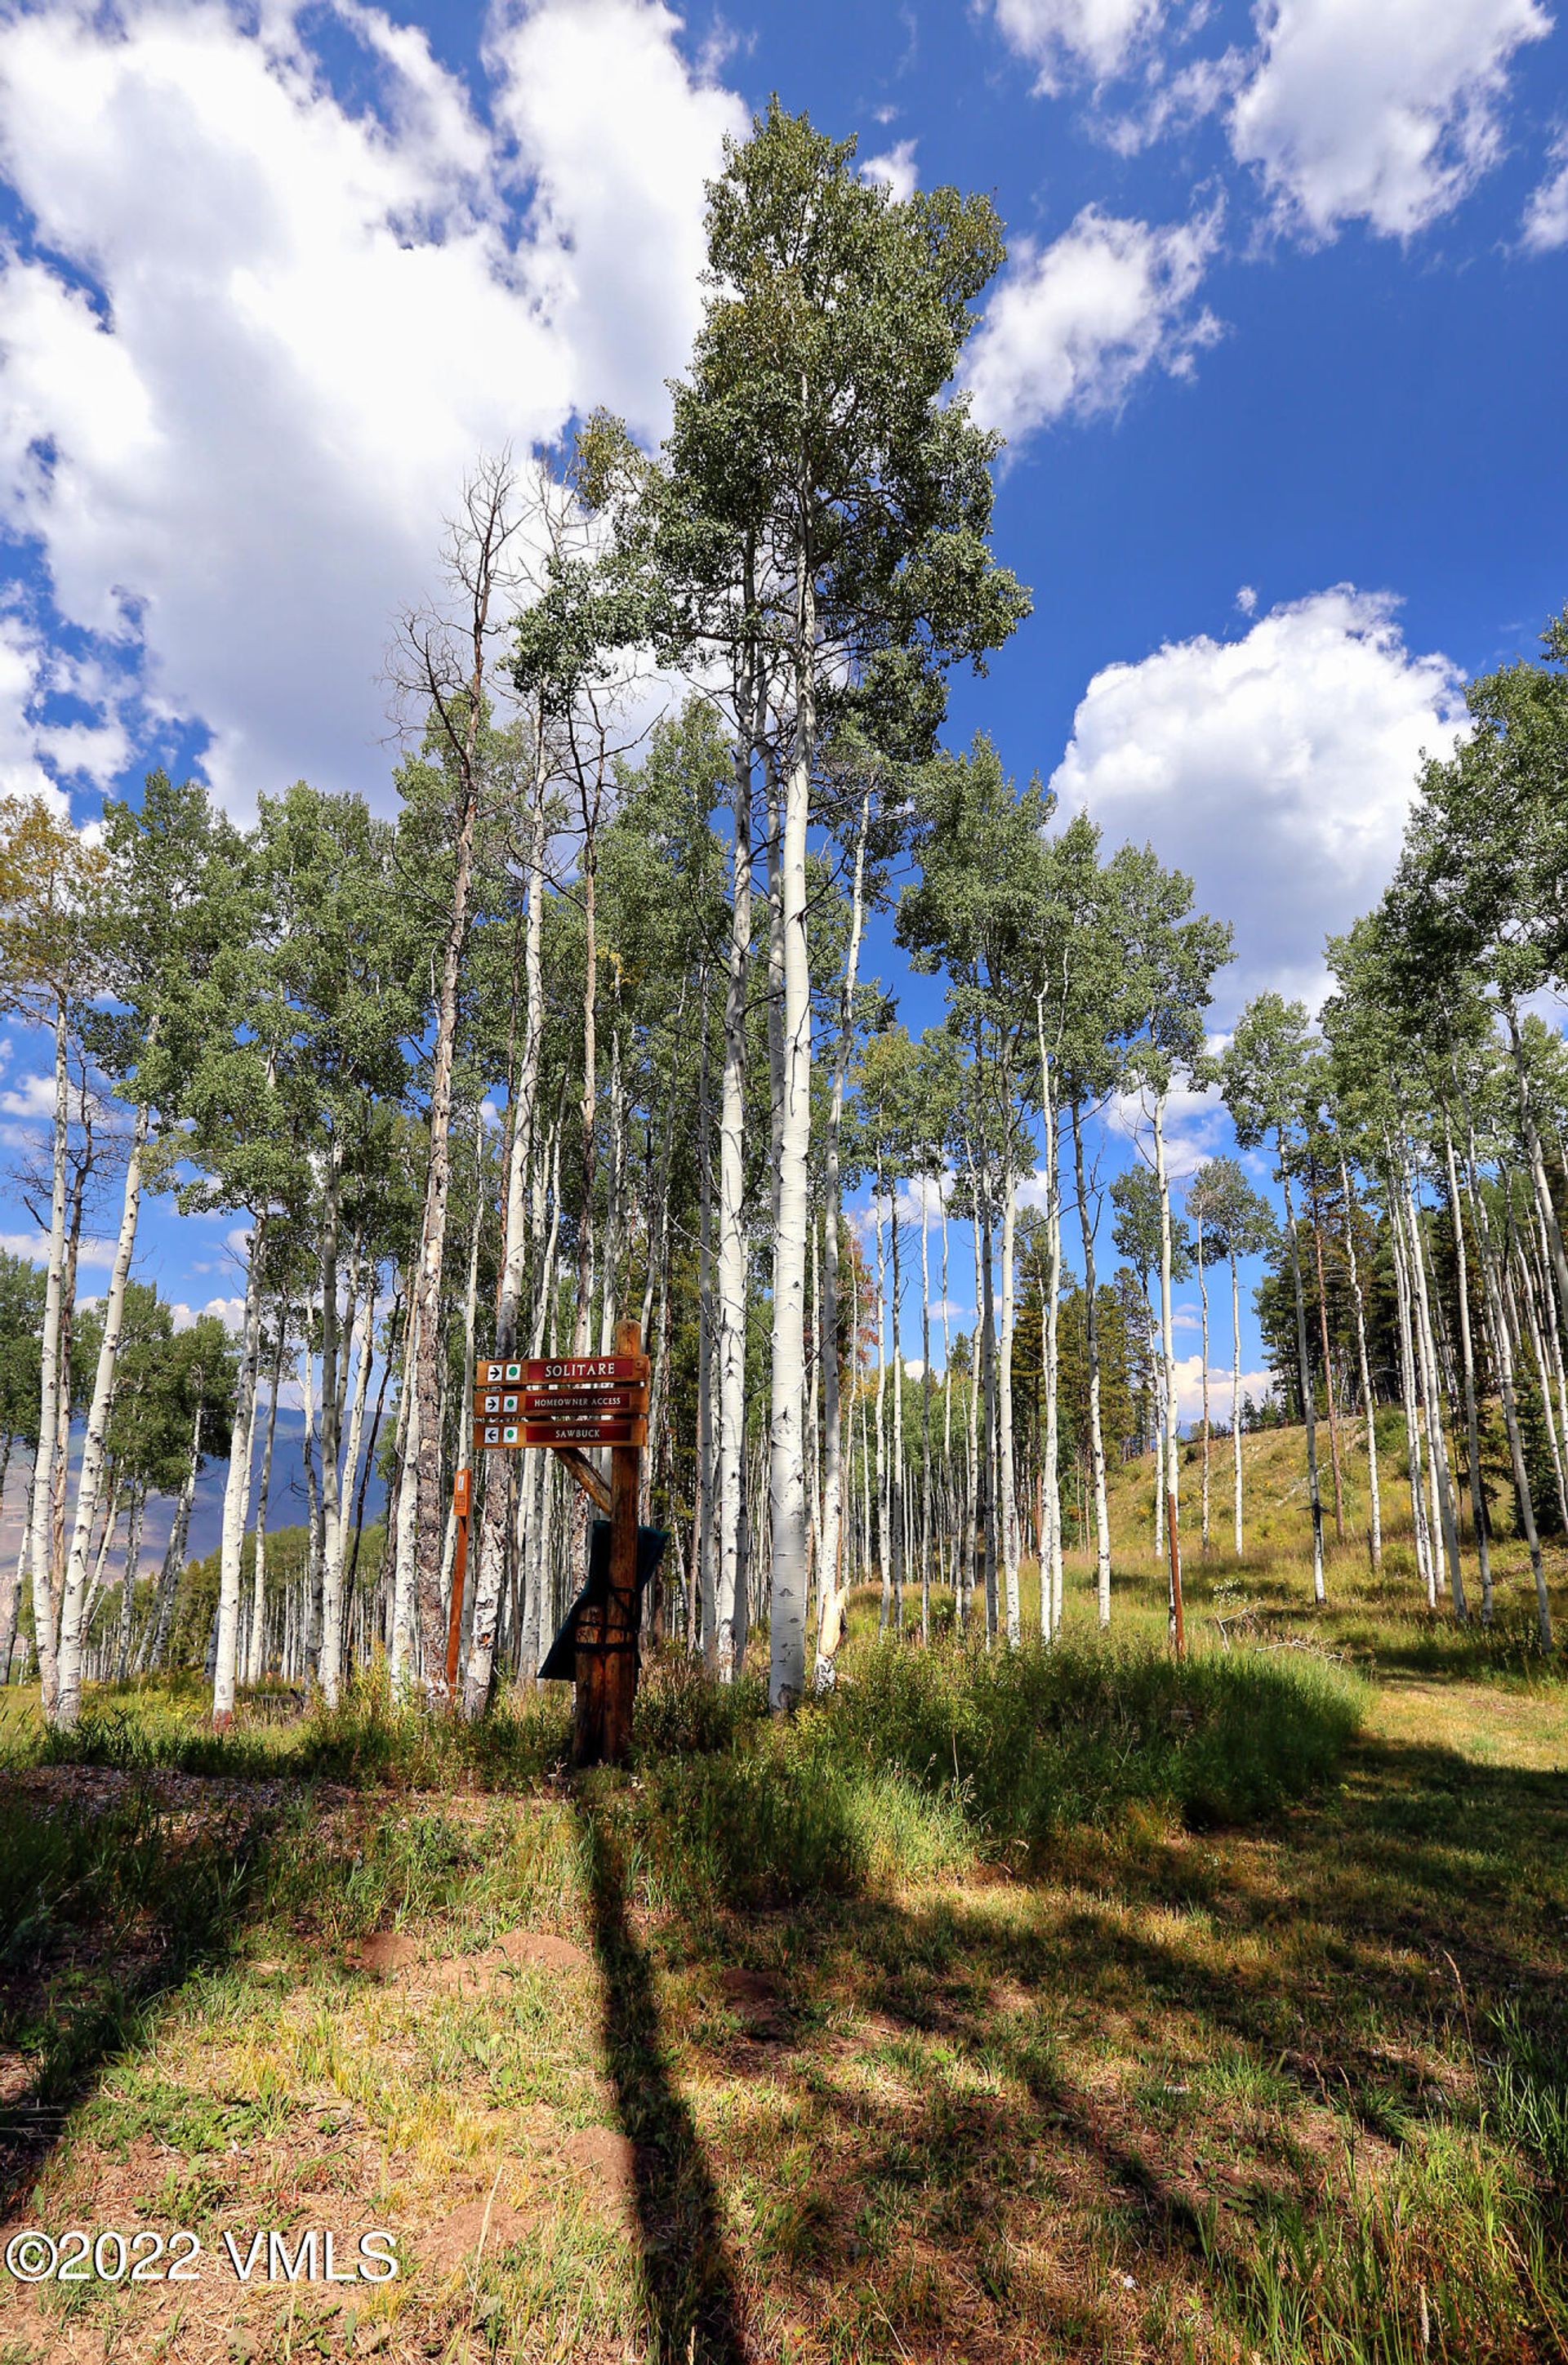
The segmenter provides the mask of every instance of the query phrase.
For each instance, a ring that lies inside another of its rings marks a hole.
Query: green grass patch
[[[1177,1662],[1157,1646],[1071,1642],[1005,1651],[911,1652],[884,1642],[854,1652],[833,1710],[837,1746],[914,1781],[927,1796],[954,1802],[980,1844],[992,1854],[1037,1853],[1065,1823],[1103,1821],[1134,1801],[1167,1810],[1193,1825],[1256,1820],[1329,1777],[1361,1721],[1365,1694],[1354,1677],[1305,1652],[1226,1653]]]

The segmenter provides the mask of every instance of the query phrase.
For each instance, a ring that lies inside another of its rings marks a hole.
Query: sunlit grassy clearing
[[[96,1746],[129,1767],[109,1822],[55,1818],[61,1856],[14,1866],[15,1890],[53,1895],[53,1936],[20,1966],[29,2067],[99,1993],[95,2038],[61,2040],[50,2091],[72,2112],[36,2204],[50,2222],[137,2203],[145,2216],[397,2225],[409,2278],[358,2304],[361,2335],[399,2356],[719,2357],[739,2319],[759,2354],[801,2360],[1117,2356],[1307,2360],[1548,2358],[1568,2326],[1559,2242],[1567,2100],[1561,1935],[1568,1913],[1557,1674],[1344,1572],[1327,1617],[1311,1611],[1301,1565],[1260,1556],[1244,1572],[1287,1648],[1231,1653],[1195,1618],[1193,1667],[1179,1678],[1165,1655],[1162,1575],[1118,1554],[1118,1644],[1097,1648],[1082,1569],[1073,1572],[1069,1648],[1020,1659],[875,1648],[875,1597],[861,1603],[840,1698],[778,1732],[748,1685],[726,1699],[677,1674],[648,1687],[637,1766],[562,1793],[560,1708],[521,1702],[495,1757],[407,1733],[391,1704],[364,1698],[331,1727],[254,1728],[239,1743],[256,1776],[332,1762],[369,1789],[316,1789],[252,1834],[151,1810],[146,1783],[204,1738],[198,1700],[112,1702]],[[94,1978],[162,1925],[186,1933],[184,1974],[111,2007]],[[520,1926],[560,1933],[593,1956],[586,1974],[483,1967],[498,1936]],[[122,2353],[150,2353],[160,2318],[140,2294],[102,2291],[74,2303],[84,2338],[122,2326]],[[477,2264],[443,2263],[438,2229],[493,2194],[503,2236]],[[626,2133],[638,2147],[631,2196],[595,2174],[582,2143]],[[357,1941],[398,1930],[415,1958],[384,1984],[354,1969]],[[384,1781],[504,1785],[508,1798],[383,1797]],[[251,2293],[222,2321],[274,2341],[284,2304]],[[480,1966],[477,1992],[451,1984],[453,1957]],[[1219,1751],[1226,1794],[1205,1788],[1204,1746]],[[300,2299],[297,2343],[326,2318]]]

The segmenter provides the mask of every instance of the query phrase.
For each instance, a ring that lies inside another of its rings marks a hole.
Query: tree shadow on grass
[[[147,1793],[134,1789],[124,1801],[102,1811],[65,1805],[39,1814],[12,1801],[0,1867],[0,2058],[10,2072],[0,2093],[0,2224],[7,2221],[43,2171],[76,2112],[95,2093],[109,2063],[137,2043],[195,1973],[228,1961],[265,1883],[277,1833],[271,1816],[218,1816],[177,1837]]]
[[[1334,1790],[1252,1829],[1156,1833],[1137,1817],[1112,1831],[1070,1830],[1038,1882],[826,1900],[734,1925],[717,1957],[746,1956],[789,1997],[798,2038],[751,2071],[776,2090],[811,2158],[814,2214],[795,2236],[748,2259],[808,2319],[874,2285],[899,2356],[917,2358],[1015,2341],[1008,2355],[1085,2355],[1146,2337],[1143,2292],[1204,2312],[1251,2289],[1274,2224],[1342,2217],[1350,2156],[1367,2172],[1421,2175],[1430,2139],[1468,2145],[1489,2113],[1487,2015],[1513,1995],[1528,1999],[1530,2021],[1568,2021],[1568,1976],[1552,1961],[1568,1881],[1568,1789],[1558,1777],[1478,1764],[1450,1749],[1368,1742],[1356,1745]],[[1477,2357],[1516,2353],[1476,2331],[1493,2294],[1466,2289],[1467,2265],[1444,2256],[1450,2228],[1439,2217],[1423,2231],[1419,2269]],[[744,2052],[728,2034],[714,2042],[710,2075],[745,2076]],[[760,2148],[747,2182],[765,2184],[768,2113],[740,2100]],[[1524,2201],[1500,2242],[1529,2240]],[[1347,2284],[1333,2302],[1351,2314],[1361,2303]],[[913,2260],[931,2281],[924,2301],[910,2276]]]
[[[743,2298],[725,2241],[719,2195],[692,2118],[678,2089],[659,2017],[653,1965],[629,1918],[625,1871],[619,1841],[608,1820],[588,1799],[577,1799],[596,1950],[604,1982],[604,2050],[621,2124],[633,2153],[633,2193],[655,2365],[744,2365],[755,2353],[746,2335]]]

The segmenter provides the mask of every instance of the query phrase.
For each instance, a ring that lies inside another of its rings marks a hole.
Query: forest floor
[[[315,1732],[252,1721],[225,1754],[198,1734],[199,1701],[170,1687],[96,1701],[72,1759],[47,1748],[14,1698],[0,1849],[2,2229],[162,2234],[162,2280],[127,2281],[110,2241],[79,2281],[0,2279],[2,2365],[164,2359],[791,2360],[791,2365],[994,2365],[1009,2359],[1528,2360],[1568,2358],[1568,1685],[1529,1650],[1511,1565],[1492,1636],[1411,1608],[1407,1576],[1373,1583],[1336,1554],[1327,1612],[1313,1613],[1304,1564],[1267,1551],[1188,1565],[1193,1666],[1178,1676],[1164,1656],[1162,1577],[1125,1552],[1117,1566],[1118,1619],[1148,1640],[1025,1653],[1016,1676],[950,1648],[877,1646],[874,1600],[862,1603],[840,1696],[779,1736],[756,1711],[671,1671],[649,1683],[631,1773],[565,1777],[561,1699],[521,1704],[484,1751],[413,1736],[384,1705]],[[342,2276],[394,2237],[397,2279],[323,2281],[325,2232]],[[1090,1631],[1092,1570],[1070,1565],[1070,1625]],[[202,2246],[186,2278],[168,2279],[181,2227]],[[1251,1610],[1229,1652],[1215,1620]]]

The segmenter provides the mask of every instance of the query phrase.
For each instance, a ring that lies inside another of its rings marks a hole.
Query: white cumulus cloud
[[[505,178],[532,184],[533,275],[543,282],[552,332],[566,347],[568,387],[576,407],[605,402],[642,432],[658,431],[668,414],[665,379],[683,366],[700,316],[705,183],[722,169],[724,136],[744,137],[750,120],[739,98],[688,65],[676,43],[681,20],[655,0],[537,0],[505,11],[488,46],[498,121],[517,145],[500,166]]]
[[[324,786],[374,786],[385,777],[383,654],[394,613],[426,590],[445,518],[479,452],[554,438],[572,414],[604,400],[644,427],[658,424],[699,311],[702,185],[745,111],[683,61],[679,20],[655,0],[539,0],[499,19],[487,47],[487,107],[432,58],[425,35],[353,0],[319,14],[277,0],[255,13],[215,0],[123,0],[119,11],[66,1],[0,24],[0,162],[31,233],[0,252],[0,521],[39,554],[59,616],[119,661],[135,656],[153,708],[207,724],[216,785],[237,806],[308,771]],[[44,751],[95,775],[115,751],[75,737]],[[341,96],[309,37],[359,50]],[[0,718],[0,762],[35,752],[21,724]]]
[[[1551,170],[1531,195],[1523,220],[1523,244],[1533,252],[1545,252],[1568,244],[1568,131],[1554,140],[1551,151]]]
[[[1183,223],[1159,227],[1108,216],[1092,205],[1048,247],[1020,240],[969,352],[965,374],[978,418],[1015,442],[1064,415],[1088,415],[1118,406],[1137,376],[1156,365],[1178,376],[1190,374],[1195,353],[1221,332],[1212,314],[1193,303],[1203,271],[1219,238],[1218,208]]]
[[[898,141],[890,150],[865,159],[860,168],[863,178],[886,187],[896,201],[904,202],[913,194],[918,179],[914,160],[915,140],[912,138]]]
[[[34,1231],[0,1234],[0,1250],[42,1267],[48,1264],[50,1238],[46,1229]],[[79,1268],[112,1266],[117,1251],[117,1241],[84,1235],[78,1242],[77,1261]]]
[[[1201,637],[1162,647],[1141,662],[1110,665],[1093,678],[1076,712],[1070,745],[1052,779],[1065,813],[1085,808],[1111,842],[1143,839],[1193,877],[1198,907],[1234,919],[1237,960],[1217,980],[1216,1015],[1267,985],[1316,1002],[1326,983],[1322,940],[1372,905],[1395,859],[1421,752],[1447,753],[1463,717],[1460,677],[1448,657],[1406,649],[1390,597],[1342,586],[1271,611],[1236,642]]]
[[[1167,1173],[1174,1181],[1189,1175],[1208,1158],[1228,1150],[1231,1143],[1229,1119],[1216,1086],[1196,1087],[1179,1078],[1167,1094],[1162,1121]],[[1145,1163],[1153,1163],[1152,1102],[1147,1092],[1115,1093],[1107,1104],[1107,1121],[1137,1146]]]
[[[1535,0],[1274,0],[1260,11],[1262,45],[1256,70],[1236,99],[1230,120],[1231,143],[1238,160],[1257,167],[1282,224],[1316,240],[1331,237],[1345,221],[1361,219],[1381,234],[1407,238],[1458,204],[1502,152],[1501,108],[1510,61],[1520,45],[1544,38],[1552,20]]]
[[[1176,1394],[1179,1422],[1202,1421],[1204,1362],[1200,1353],[1176,1360]],[[1208,1370],[1210,1426],[1223,1421],[1228,1428],[1233,1379],[1229,1366],[1211,1362]],[[1242,1370],[1241,1393],[1244,1399],[1249,1394],[1256,1405],[1268,1397],[1273,1385],[1273,1375],[1268,1370]]]
[[[0,795],[23,797],[42,796],[58,807],[60,799],[51,776],[42,763],[40,705],[47,685],[47,654],[36,632],[16,612],[0,611]]]
[[[1073,76],[1087,73],[1098,83],[1123,71],[1132,55],[1150,39],[1163,15],[1163,0],[994,0],[997,26],[1009,45],[1036,70],[1036,90],[1049,95]]]

